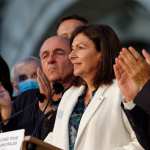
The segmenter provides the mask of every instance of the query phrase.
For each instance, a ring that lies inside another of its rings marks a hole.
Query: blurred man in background
[[[37,89],[38,87],[38,85],[36,81],[37,77],[37,68],[40,67],[40,60],[38,58],[31,56],[30,56],[26,58],[22,60],[21,60],[14,65],[12,69],[12,80],[14,91],[14,96],[16,96],[28,90],[33,89]]]
[[[57,27],[57,35],[70,39],[71,36],[74,31],[77,27],[83,26],[88,24],[88,20],[86,18],[76,15],[72,15],[65,17],[60,20]]]

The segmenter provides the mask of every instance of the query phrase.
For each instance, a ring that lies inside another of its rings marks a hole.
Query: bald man
[[[39,104],[39,105],[42,111],[43,110],[45,105],[46,105],[49,94],[52,92],[50,88],[51,88],[50,85],[51,84],[57,81],[58,82],[66,89],[72,84],[73,72],[73,66],[68,58],[68,56],[71,50],[70,51],[70,47],[69,40],[59,36],[54,36],[52,37],[47,39],[43,44],[40,50],[40,58],[41,62],[42,70],[38,70],[38,79],[40,87],[40,92],[46,95],[47,99],[43,102]],[[58,94],[57,96],[54,94],[54,98],[52,99],[58,98],[55,99],[61,98],[61,94],[60,97]],[[55,91],[53,91],[54,92],[55,94]]]
[[[43,128],[45,128],[45,129],[42,133],[42,138],[46,138],[44,137],[52,130],[54,123],[56,113],[58,105],[63,94],[65,90],[69,88],[72,84],[74,84],[73,70],[73,66],[68,57],[68,56],[71,51],[70,47],[69,40],[64,38],[60,36],[54,36],[52,37],[47,39],[43,44],[40,50],[40,57],[42,69],[38,71],[38,79],[40,87],[40,92],[47,96],[43,103],[39,102],[39,106],[42,112],[43,110],[44,112],[45,107],[49,101],[49,106],[48,104],[46,111],[45,109],[46,114],[54,110],[54,114],[49,116],[49,118],[51,118],[48,123],[43,124]],[[60,92],[55,90],[55,87],[53,86],[57,81],[57,88],[59,88],[59,84],[63,87],[61,92],[61,89]],[[49,97],[52,98],[48,101]]]
[[[73,70],[73,66],[70,61],[68,57],[69,53],[71,52],[70,47],[69,41],[68,40],[58,36],[53,36],[45,41],[40,50],[40,57],[42,68],[45,74],[50,81],[54,80],[58,80],[62,83],[66,83],[72,74]],[[67,77],[67,81],[66,79]]]

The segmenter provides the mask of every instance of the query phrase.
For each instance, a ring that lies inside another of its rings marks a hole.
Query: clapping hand
[[[145,84],[150,78],[150,54],[148,54],[144,49],[142,52],[144,58],[132,47],[127,48],[123,48],[118,58],[116,58],[116,62],[114,66],[115,75],[118,82],[120,88],[127,101],[130,101],[134,99],[138,92],[142,89]]]

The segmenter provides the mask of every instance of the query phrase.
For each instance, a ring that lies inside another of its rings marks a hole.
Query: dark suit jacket
[[[3,126],[3,131],[9,131],[19,129],[25,129],[25,134],[27,135],[32,134],[33,131],[35,127],[37,118],[38,118],[38,107],[37,102],[38,102],[36,94],[37,96],[37,90],[30,90],[28,91],[27,91],[18,96],[17,97],[13,102],[13,111],[11,117],[11,118],[7,124]]]
[[[146,150],[150,150],[150,81],[148,81],[143,88],[137,95],[134,100],[134,103],[137,105],[131,110],[125,110],[125,111],[133,129],[134,129],[135,132],[138,140],[141,144]]]
[[[39,92],[38,88],[37,90],[33,89],[35,90],[29,90],[23,93],[19,96],[13,101],[13,110],[11,118],[7,124],[7,125],[2,124],[2,122],[0,123],[0,127],[3,132],[8,131],[20,129],[25,129],[25,135],[32,135],[37,137],[41,139],[45,138],[50,131],[52,131],[55,119],[56,114],[54,113],[52,117],[48,120],[44,114],[39,110],[38,103],[38,99],[39,97],[37,96]],[[42,127],[43,122],[48,122],[49,124],[46,129]]]

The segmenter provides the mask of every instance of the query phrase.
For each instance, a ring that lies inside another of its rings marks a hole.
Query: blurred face
[[[57,80],[64,81],[68,76],[72,75],[73,71],[73,67],[68,57],[68,56],[70,52],[70,48],[69,41],[61,37],[56,36],[51,38],[50,38],[47,40],[46,41],[41,48],[40,53],[40,57],[43,71],[49,80],[49,81],[53,81]]]
[[[20,82],[24,80],[31,79],[36,79],[37,77],[37,72],[36,74],[37,70],[37,66],[38,67],[36,63],[32,62],[28,63],[23,63],[17,64],[15,68],[16,72],[16,79],[17,79],[19,80],[16,82]]]
[[[84,79],[88,78],[93,79],[95,75],[97,67],[98,64],[100,63],[101,53],[97,51],[96,50],[94,43],[88,37],[82,33],[79,33],[74,39],[72,43],[72,51],[69,56],[70,59],[73,64],[74,68],[74,74],[75,76],[79,76],[83,78]]]
[[[3,93],[4,91],[5,93],[5,88],[3,86],[1,82],[0,83],[0,97]]]
[[[71,36],[74,31],[77,27],[85,25],[85,24],[78,20],[74,19],[68,19],[70,20],[66,20],[62,22],[59,26],[57,30],[57,35],[70,39]]]

